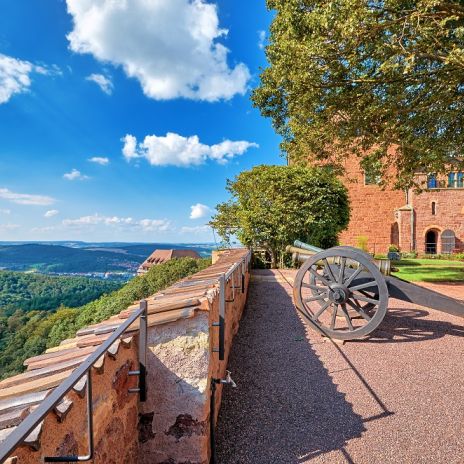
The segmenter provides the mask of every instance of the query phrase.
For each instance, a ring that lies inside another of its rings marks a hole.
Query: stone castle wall
[[[138,394],[129,393],[129,389],[137,386],[138,376],[129,376],[129,370],[138,370],[138,322],[131,325],[129,333],[114,343],[109,351],[91,368],[93,395],[95,456],[90,462],[97,464],[133,464],[137,463],[164,464],[190,463],[207,464],[210,459],[210,393],[211,378],[225,378],[228,355],[245,305],[249,279],[249,251],[245,249],[223,251],[212,266],[148,298],[148,320],[147,401],[141,404]],[[63,341],[61,345],[26,361],[28,371],[0,382],[0,444],[43,399],[58,385],[124,321],[139,307],[137,303],[106,321],[78,331],[75,338]],[[87,455],[87,409],[85,385],[80,381],[65,397],[63,401],[11,455],[7,464],[42,463],[45,456]],[[219,346],[218,329],[212,324],[219,320],[219,277],[236,265],[235,270],[225,286],[226,309],[225,360],[220,362],[218,354],[212,350]],[[220,407],[222,388],[219,384],[216,393],[216,412]]]
[[[359,237],[364,236],[368,238],[368,244],[369,251],[377,253],[385,253],[392,241],[392,235],[395,222],[395,210],[403,206],[406,202],[406,197],[404,192],[388,188],[384,191],[377,185],[365,185],[363,172],[356,157],[349,157],[345,163],[345,174],[342,180],[344,184],[348,189],[351,209],[350,221],[348,229],[340,234],[340,244],[344,245],[357,246]]]
[[[407,252],[415,250],[420,253],[426,253],[426,235],[428,230],[434,230],[437,235],[437,252],[442,253],[441,233],[446,230],[452,230],[456,237],[456,249],[464,249],[464,188],[444,188],[434,189],[417,193],[411,189],[408,193],[387,187],[383,189],[376,184],[365,185],[363,171],[357,157],[348,157],[345,163],[345,174],[341,180],[347,188],[349,193],[351,212],[350,222],[347,230],[342,232],[339,237],[341,245],[358,246],[359,237],[364,236],[368,239],[368,248],[370,252],[379,253],[386,253],[390,244],[399,245],[401,251]],[[426,185],[426,176],[418,176],[418,180]],[[432,203],[435,203],[435,214],[432,214]]]

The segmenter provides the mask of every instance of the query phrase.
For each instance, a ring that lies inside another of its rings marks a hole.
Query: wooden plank
[[[52,391],[50,390],[45,390],[38,392],[30,393],[22,395],[18,395],[14,397],[2,400],[0,400],[0,412],[6,412],[14,410],[14,409],[26,407],[38,404]]]
[[[17,428],[15,427],[12,427],[8,428],[0,430],[0,444]]]
[[[19,408],[6,412],[0,414],[0,429],[3,429],[13,427],[19,425],[29,413],[29,406],[26,406]]]
[[[186,308],[160,313],[147,316],[147,323],[149,327],[168,323],[173,322],[180,319],[190,318],[194,316],[196,311],[199,307],[190,307]],[[139,330],[139,320],[137,320],[129,327],[128,331],[134,331]]]
[[[31,362],[35,362],[39,360],[48,359],[54,357],[64,355],[67,351],[62,349],[61,353],[46,353],[36,356],[26,359],[23,364],[26,366]],[[68,352],[71,353],[75,351],[76,351],[75,347],[74,349],[69,349]]]
[[[11,387],[22,383],[36,379],[42,378],[51,374],[55,374],[78,366],[86,359],[88,355],[86,355],[59,363],[55,363],[46,367],[39,369],[31,370],[26,372],[6,379],[0,382],[0,389]]]
[[[87,356],[95,350],[95,347],[88,347],[84,348],[74,348],[71,350],[63,350],[61,353],[60,351],[53,353],[52,357],[48,357],[48,354],[42,356],[38,356],[37,361],[31,362],[28,366],[28,370],[40,369],[57,363],[66,361],[70,360],[84,356]]]
[[[169,301],[169,302],[176,301],[180,299],[195,298],[201,298],[206,295],[208,290],[210,290],[215,287],[211,287],[210,289],[196,290],[189,292],[182,293],[176,294],[164,294],[156,296],[154,299],[156,302],[164,300],[163,303]]]
[[[181,287],[173,287],[169,288],[164,291],[164,295],[181,295],[185,293],[190,293],[196,291],[205,291],[213,287],[209,285],[200,285],[198,286],[192,286],[183,288]]]
[[[186,299],[182,298],[183,299],[173,299],[172,301],[164,302],[158,302],[154,300],[148,302],[147,309],[148,314],[152,314],[159,313],[176,309],[179,309],[191,306],[196,306],[200,305],[200,300],[197,298],[190,298]],[[126,319],[132,314],[135,309],[138,309],[138,305],[136,308],[124,310],[119,315],[122,319]]]
[[[84,348],[84,347],[101,345],[111,334],[104,334],[102,335],[97,335],[86,337],[81,337],[77,339],[77,346],[80,348]]]
[[[65,371],[39,379],[28,382],[22,383],[19,385],[6,388],[0,390],[0,400],[10,398],[18,395],[22,395],[36,391],[40,391],[52,388],[58,385],[72,373],[73,369]]]
[[[217,284],[217,280],[213,279],[207,279],[197,278],[199,279],[194,279],[186,281],[181,281],[171,287],[172,288],[183,288],[197,286],[201,285],[208,286],[213,286],[216,282]]]

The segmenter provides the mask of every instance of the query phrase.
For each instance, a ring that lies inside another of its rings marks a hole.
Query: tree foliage
[[[46,310],[55,309],[62,304],[71,307],[81,306],[105,293],[111,292],[121,287],[121,284],[116,282],[78,277],[54,277],[37,274],[27,274],[19,272],[0,271],[0,315],[20,309],[25,310]]]
[[[337,244],[337,234],[349,224],[349,206],[346,190],[328,169],[297,166],[266,166],[262,165],[241,173],[232,181],[228,180],[227,189],[232,195],[230,201],[217,205],[217,214],[212,218],[210,225],[217,230],[220,236],[227,241],[234,235],[245,245],[263,247],[270,253],[274,268],[284,247],[298,238],[326,248]]]
[[[442,172],[463,153],[464,138],[464,3],[460,1],[421,0],[414,1],[395,0],[267,0],[268,7],[276,12],[271,28],[269,44],[266,53],[270,66],[262,72],[260,85],[254,92],[252,99],[264,116],[270,117],[277,132],[283,136],[282,150],[294,161],[320,160],[338,165],[350,153],[355,152],[366,164],[380,162],[385,177],[388,166],[394,164],[399,172],[395,179],[398,187],[409,185],[416,171]]]
[[[118,290],[103,295],[99,298],[78,308],[67,308],[61,305],[57,310],[51,311],[36,310],[26,311],[19,309],[0,314],[0,379],[19,373],[24,369],[23,364],[25,359],[40,354],[47,348],[58,345],[64,339],[74,337],[77,330],[90,324],[100,322],[125,309],[135,301],[147,297],[185,277],[199,271],[210,264],[210,260],[206,259],[198,260],[190,258],[169,261],[165,263],[154,267],[146,274],[135,278]]]

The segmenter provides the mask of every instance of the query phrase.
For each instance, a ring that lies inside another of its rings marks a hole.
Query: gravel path
[[[294,271],[275,272],[263,271],[254,273],[246,310],[228,363],[238,389],[225,388],[217,433],[218,462],[222,464],[339,463],[464,463],[464,320],[395,300],[391,300],[388,314],[372,338],[366,341],[351,342],[341,345],[326,341],[302,323],[292,304],[291,294]],[[429,287],[455,297],[464,298],[464,285],[429,285]]]

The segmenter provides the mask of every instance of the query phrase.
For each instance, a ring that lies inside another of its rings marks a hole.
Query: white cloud
[[[16,193],[9,190],[5,188],[0,188],[0,198],[10,201],[17,204],[28,205],[45,206],[53,204],[56,200],[54,198],[42,195],[36,195]]]
[[[110,78],[102,74],[98,74],[94,73],[85,78],[87,79],[85,80],[91,81],[95,83],[99,86],[102,91],[108,95],[111,95],[114,87],[112,82]]]
[[[137,152],[137,142],[136,137],[128,134],[120,141],[124,141],[124,145],[122,151],[124,156],[128,161],[134,158],[138,158],[139,156]]]
[[[169,220],[165,219],[146,219],[136,220],[130,217],[106,216],[95,214],[93,215],[85,216],[75,219],[66,219],[61,222],[65,227],[78,228],[82,228],[101,225],[113,227],[137,229],[145,232],[162,231],[167,231],[171,229],[171,224]]]
[[[89,179],[89,177],[85,175],[83,175],[80,171],[76,169],[72,169],[72,171],[63,175],[63,179],[64,178],[71,181],[76,180],[85,180]]]
[[[9,224],[0,224],[0,231],[7,231],[5,232],[16,230],[21,227],[19,225],[15,224],[7,223]]]
[[[110,161],[109,158],[105,157],[93,157],[89,159],[88,160],[88,161],[94,163],[99,164],[103,166],[108,165]]]
[[[59,214],[59,211],[57,210],[48,210],[44,215],[45,218],[50,218],[55,216]]]
[[[47,233],[56,230],[56,227],[52,226],[46,226],[44,227],[35,227],[31,229],[31,232],[34,233]]]
[[[265,48],[266,36],[266,31],[262,30],[257,32],[259,37],[258,42],[258,46],[260,49],[264,49]]]
[[[245,141],[234,141],[226,140],[218,144],[210,145],[202,144],[197,136],[184,137],[174,133],[167,133],[166,136],[147,135],[144,140],[137,145],[137,141],[135,137],[128,134],[122,140],[124,144],[122,151],[125,158],[129,161],[136,158],[146,158],[150,164],[156,166],[162,166],[171,165],[184,167],[204,164],[209,158],[222,164],[236,156],[244,153],[250,148],[259,146],[257,144]]]
[[[232,98],[235,94],[245,94],[250,76],[247,66],[242,63],[230,67],[227,61],[229,50],[217,40],[227,35],[228,31],[220,28],[216,4],[200,0],[67,0],[68,13],[73,17],[73,30],[67,36],[72,50],[78,53],[89,53],[102,62],[122,66],[127,76],[138,79],[147,97],[159,100],[171,99],[180,97],[198,100],[214,101]]]
[[[35,73],[45,75],[56,75],[61,74],[60,69],[54,65],[50,67],[43,65],[36,65],[30,62],[14,58],[0,53],[0,104],[8,102],[13,95],[23,93],[29,90],[31,83],[31,74]]]
[[[0,209],[0,214],[9,215],[11,214],[11,210],[7,209]]]
[[[203,218],[207,216],[211,213],[212,210],[207,206],[203,204],[199,203],[196,204],[191,206],[190,220],[191,219],[198,219]]]
[[[211,227],[206,225],[201,225],[203,226],[185,226],[181,228],[181,233],[186,234],[199,234],[212,233],[212,231]]]

